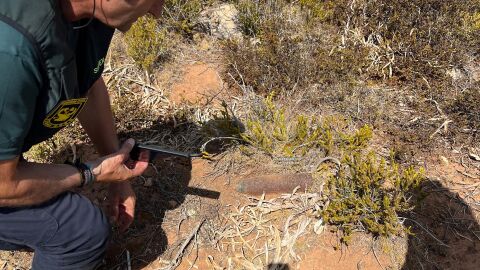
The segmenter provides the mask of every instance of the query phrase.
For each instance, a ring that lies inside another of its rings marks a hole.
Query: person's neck
[[[92,16],[93,4],[93,0],[60,0],[60,5],[63,13],[66,19],[70,21],[77,21],[84,18],[87,18]]]

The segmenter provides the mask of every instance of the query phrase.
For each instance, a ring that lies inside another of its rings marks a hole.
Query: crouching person
[[[102,260],[108,241],[111,226],[109,220],[117,223],[121,230],[126,230],[134,219],[135,195],[129,182],[132,178],[142,174],[148,164],[144,162],[127,162],[134,142],[131,138],[121,145],[117,139],[108,93],[102,77],[104,61],[114,30],[126,31],[137,18],[147,13],[159,16],[164,0],[1,0],[0,5],[0,250],[18,250],[28,248],[34,250],[32,269],[95,269]],[[23,159],[21,155],[34,145],[50,138],[58,131],[72,122],[77,118],[101,155],[99,159],[73,164],[46,164],[30,162]],[[77,188],[88,188],[95,182],[109,185],[109,200],[108,219],[105,213],[86,198],[70,190]]]

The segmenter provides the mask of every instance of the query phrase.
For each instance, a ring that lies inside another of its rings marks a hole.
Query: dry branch
[[[180,264],[182,260],[184,253],[186,249],[194,238],[196,238],[197,234],[198,234],[201,227],[205,221],[205,219],[203,219],[192,231],[188,237],[185,240],[179,249],[175,257],[170,263],[164,270],[173,270],[177,268]]]

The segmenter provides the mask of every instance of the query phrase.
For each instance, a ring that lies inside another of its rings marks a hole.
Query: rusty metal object
[[[301,186],[299,190],[304,191],[308,187],[312,186],[313,180],[311,174],[307,173],[295,173],[293,174],[281,174],[261,175],[249,178],[242,179],[239,183],[236,188],[237,192],[243,193],[251,195],[260,195],[264,193],[268,194],[275,193],[289,193],[293,191],[297,186]]]

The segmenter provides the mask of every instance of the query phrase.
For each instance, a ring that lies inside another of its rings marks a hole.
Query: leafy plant
[[[258,1],[247,0],[243,0],[238,2],[239,15],[238,20],[243,33],[248,36],[257,36],[259,33],[261,26],[260,27],[261,21],[261,17],[259,5]]]

